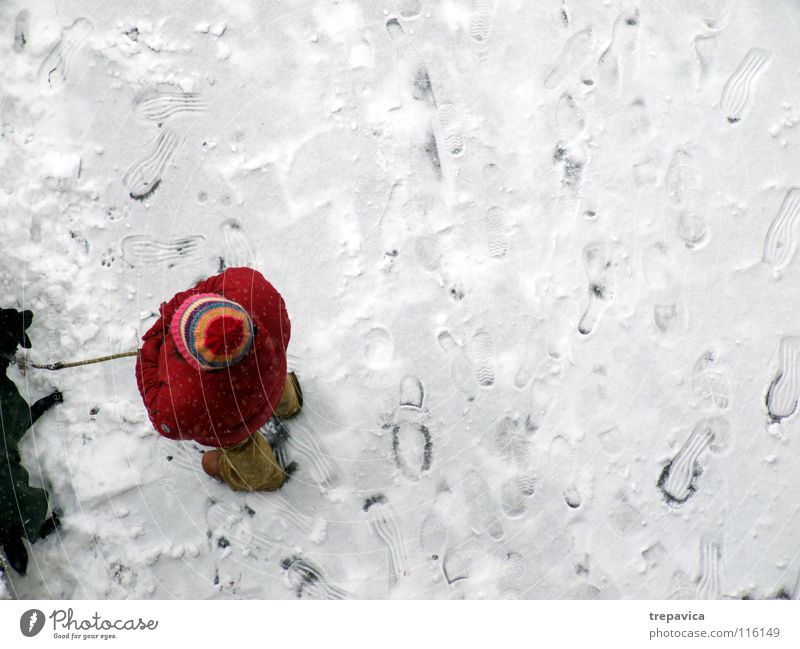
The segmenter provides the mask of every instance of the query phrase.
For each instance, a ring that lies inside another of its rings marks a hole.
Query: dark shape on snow
[[[381,504],[386,502],[386,498],[383,494],[375,494],[367,498],[364,502],[363,507],[363,511],[367,512],[373,505],[377,504]]]
[[[58,528],[59,520],[56,513],[48,519],[48,496],[46,491],[28,484],[28,471],[23,467],[18,449],[18,443],[27,431],[49,408],[62,401],[62,394],[57,390],[29,406],[22,397],[13,381],[6,374],[9,365],[14,362],[18,347],[31,348],[31,343],[26,331],[32,323],[33,313],[27,310],[21,312],[14,309],[0,309],[0,396],[0,430],[4,440],[0,448],[0,546],[9,565],[22,575],[26,573],[28,561],[28,555],[23,540],[33,543],[39,538],[43,538]]]
[[[129,197],[137,201],[142,202],[151,197],[159,187],[162,181],[159,178],[148,190],[143,193],[131,192],[129,193]]]
[[[275,454],[284,447],[289,438],[289,431],[279,418],[274,416],[262,427],[261,431]]]
[[[424,150],[428,157],[438,180],[442,180],[443,175],[436,137],[432,130],[428,134],[424,146]]]

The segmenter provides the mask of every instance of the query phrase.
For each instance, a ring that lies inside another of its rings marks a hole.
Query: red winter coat
[[[283,299],[274,287],[257,271],[247,268],[229,268],[223,273],[204,280],[191,289],[177,294],[168,302],[161,305],[159,319],[144,336],[136,367],[137,383],[153,425],[160,434],[171,439],[193,440],[203,445],[221,447],[234,445],[246,439],[270,418],[280,401],[286,378],[286,351],[290,336],[290,324]],[[197,370],[188,364],[178,350],[170,334],[172,316],[186,298],[197,293],[216,293],[239,304],[249,313],[256,330],[254,342],[245,358],[232,367],[213,371]]]

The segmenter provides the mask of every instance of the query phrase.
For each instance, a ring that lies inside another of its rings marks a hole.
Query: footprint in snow
[[[791,262],[796,252],[797,246],[797,225],[800,220],[800,188],[794,186],[787,193],[777,213],[773,219],[766,233],[762,259],[764,264],[776,274]]]
[[[446,483],[442,483],[438,487],[433,506],[424,519],[421,525],[419,534],[421,547],[430,559],[437,560],[441,558],[449,537],[449,527],[447,521],[449,508],[453,495]]]
[[[123,178],[123,184],[127,187],[130,197],[135,200],[143,201],[152,196],[161,184],[167,168],[176,153],[181,141],[177,134],[165,127],[161,127],[158,132],[156,138],[145,147],[142,154],[128,169]]]
[[[307,420],[302,422],[293,419],[292,435],[288,440],[285,447],[294,453],[299,454],[305,459],[310,469],[312,476],[322,487],[331,488],[339,484],[341,477],[341,470],[320,437],[308,424]]]
[[[622,83],[629,83],[635,72],[637,50],[639,45],[640,30],[640,11],[635,7],[623,9],[615,21],[613,28],[611,41],[607,48],[602,52],[598,60],[598,86],[605,88],[609,87],[619,92]]]
[[[589,55],[593,46],[593,38],[591,28],[587,27],[576,33],[567,40],[561,52],[557,57],[557,61],[544,80],[545,89],[551,90],[557,87],[570,76],[578,71]]]
[[[770,59],[770,52],[759,48],[751,48],[745,57],[724,86],[720,100],[720,108],[729,123],[734,124],[740,122],[753,102],[758,79],[768,66]]]
[[[73,67],[73,61],[93,31],[93,24],[87,18],[78,18],[68,27],[63,30],[59,39],[52,47],[40,66],[38,74],[39,79],[52,86],[65,82]]]
[[[688,438],[671,461],[664,467],[659,477],[657,484],[667,503],[678,506],[686,502],[696,492],[696,481],[702,472],[700,460],[706,449],[718,454],[727,450],[730,443],[730,425],[727,419],[717,416],[704,419],[697,423]]]
[[[236,218],[228,218],[221,223],[219,229],[221,237],[222,251],[220,258],[220,272],[227,268],[238,267],[258,268],[258,257],[255,250],[252,237]]]
[[[786,336],[780,340],[778,355],[778,367],[774,378],[767,391],[766,402],[768,413],[772,421],[779,422],[793,415],[797,409],[798,401],[800,397],[800,384],[798,380],[798,370],[800,366],[800,337],[792,336]]]
[[[333,583],[321,566],[307,559],[297,556],[293,556],[281,560],[281,566],[286,572],[288,584],[298,599],[335,600],[351,599],[353,595]]]
[[[565,502],[572,509],[578,509],[582,503],[582,496],[577,486],[576,471],[576,455],[571,443],[562,435],[556,435],[551,441],[549,449],[549,457],[550,463]]]
[[[311,516],[299,509],[283,494],[279,492],[252,492],[245,495],[245,502],[250,511],[254,512],[254,516],[260,520],[265,520],[270,523],[275,520],[288,523],[292,525],[307,537],[311,535],[318,520],[315,516]]]
[[[397,583],[401,575],[408,575],[408,564],[400,519],[397,513],[383,494],[374,494],[365,500],[362,509],[366,514],[369,528],[373,536],[385,548],[388,560],[389,578],[391,583]]]
[[[23,9],[15,15],[14,28],[14,37],[12,49],[17,53],[21,53],[27,46],[29,38],[29,21],[30,13],[27,9]]]
[[[396,465],[406,477],[416,480],[431,468],[433,445],[431,434],[428,428],[423,422],[426,413],[423,409],[424,389],[422,383],[417,377],[409,375],[403,378],[400,385],[400,403],[392,414],[389,423],[383,425],[391,431],[392,441],[392,456]]]
[[[518,420],[509,416],[504,416],[496,428],[495,441],[499,456],[505,463],[510,473],[509,477],[504,481],[500,489],[501,495],[501,505],[504,513],[510,518],[519,518],[524,515],[527,509],[527,500],[536,492],[537,480],[534,471],[534,461],[533,444],[530,436],[533,431],[520,425]]]
[[[696,599],[719,599],[721,594],[721,576],[722,568],[721,545],[711,537],[706,535],[700,541],[698,561],[698,573],[695,583]]]
[[[443,103],[438,108],[438,122],[445,149],[452,158],[458,158],[463,155],[465,147],[463,136],[461,130],[461,125],[456,108],[452,103]]]
[[[718,354],[712,350],[706,350],[696,361],[693,370],[693,387],[695,395],[703,406],[716,408],[722,410],[727,409],[730,403],[730,388],[724,372],[719,365]]]
[[[484,43],[488,40],[491,30],[493,17],[495,10],[495,0],[473,0],[472,13],[470,23],[470,35],[477,43]]]
[[[523,599],[525,592],[525,576],[527,568],[527,564],[525,559],[519,552],[511,551],[504,556],[501,566],[497,583],[500,599]]]
[[[497,514],[497,508],[493,493],[484,477],[475,470],[469,470],[457,489],[459,506],[456,510],[461,512],[474,534],[486,534],[495,541],[500,541],[504,536],[505,532],[501,521]]]
[[[578,328],[579,333],[583,335],[590,335],[596,328],[602,315],[614,297],[614,276],[613,272],[614,262],[608,257],[607,246],[604,242],[594,242],[589,244],[584,248],[583,255],[584,266],[588,282],[588,305],[579,323]]]
[[[132,235],[124,238],[120,245],[123,259],[132,267],[150,267],[157,264],[165,264],[169,269],[180,263],[197,259],[201,252],[206,238],[200,235],[188,236],[178,239],[162,241],[146,235]]]
[[[209,529],[208,536],[213,548],[215,546],[222,552],[222,558],[226,557],[235,549],[244,554],[249,554],[255,549],[254,540],[254,535],[247,511],[236,504],[224,502],[219,503],[211,500],[206,516],[206,520]]]
[[[667,195],[677,214],[676,228],[678,235],[688,250],[697,250],[708,242],[709,235],[703,213],[705,206],[703,202],[703,176],[694,155],[684,146],[675,151],[668,166],[665,177],[664,184]]]
[[[656,242],[643,253],[644,278],[648,288],[652,293],[653,315],[653,323],[658,331],[664,334],[670,334],[679,322],[680,285],[677,280],[670,249],[662,242]]]
[[[207,110],[207,104],[199,94],[194,92],[184,92],[175,86],[167,85],[162,85],[154,88],[147,88],[141,91],[133,100],[133,108],[140,116],[160,126],[169,118],[182,113],[198,113]]]

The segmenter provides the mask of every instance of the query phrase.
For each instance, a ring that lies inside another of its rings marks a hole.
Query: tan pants
[[[281,487],[286,478],[285,471],[279,466],[269,442],[257,431],[250,438],[232,447],[220,448],[221,454],[219,464],[220,476],[232,489],[246,491],[276,490]],[[275,414],[283,419],[293,416],[302,408],[302,398],[296,378],[291,372],[287,378],[280,402]]]
[[[257,432],[242,443],[232,447],[218,449],[222,452],[219,464],[220,476],[233,490],[248,491],[275,490],[281,487],[285,479],[285,473],[279,465],[269,444],[261,433]]]

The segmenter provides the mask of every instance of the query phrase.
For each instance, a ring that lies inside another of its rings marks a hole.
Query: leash
[[[139,352],[136,350],[134,351],[124,352],[80,361],[66,362],[58,362],[50,364],[38,364],[19,359],[14,359],[19,363],[25,367],[29,366],[37,369],[54,370],[58,370],[109,361],[114,359],[137,356]]]

